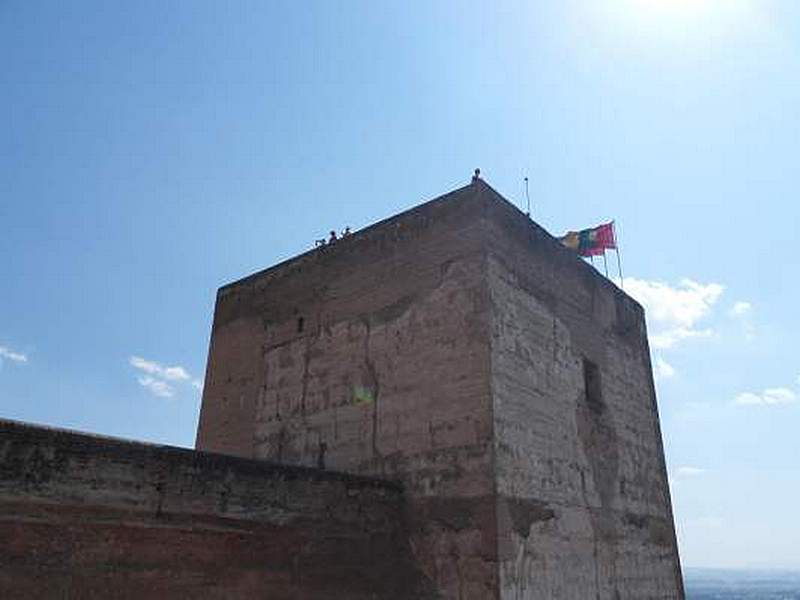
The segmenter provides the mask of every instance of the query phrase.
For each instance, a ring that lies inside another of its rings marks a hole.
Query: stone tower
[[[196,449],[400,480],[405,485],[409,538],[418,566],[446,599],[684,598],[643,310],[640,305],[555,240],[481,180],[322,247],[221,288],[218,292]]]

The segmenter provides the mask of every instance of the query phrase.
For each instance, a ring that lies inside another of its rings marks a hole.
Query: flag
[[[617,247],[614,229],[613,221],[596,227],[579,231],[570,231],[559,239],[565,246],[575,251],[581,256],[588,256],[603,255],[606,249],[614,249]]]

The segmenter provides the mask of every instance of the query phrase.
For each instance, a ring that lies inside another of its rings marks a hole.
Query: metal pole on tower
[[[527,211],[526,214],[529,218],[531,214],[530,198],[529,193],[529,180],[527,176],[524,178],[524,182],[525,190]]]

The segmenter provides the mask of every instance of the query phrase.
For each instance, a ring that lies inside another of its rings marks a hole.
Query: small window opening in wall
[[[304,318],[300,316],[297,320],[297,331],[298,333],[302,333],[304,329]]]
[[[604,407],[602,396],[601,374],[597,365],[584,357],[583,362],[584,385],[586,401],[589,406],[595,410],[602,411]]]

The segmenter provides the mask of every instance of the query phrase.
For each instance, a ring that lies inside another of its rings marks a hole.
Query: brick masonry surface
[[[333,472],[274,464],[169,447],[149,445],[0,421],[0,599],[206,598],[211,599],[425,598],[433,597],[412,563],[403,522],[403,490],[396,484]]]

